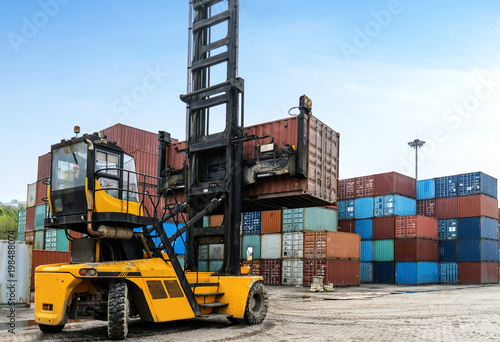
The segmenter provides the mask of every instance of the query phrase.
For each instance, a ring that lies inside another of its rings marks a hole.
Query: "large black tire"
[[[39,329],[44,333],[48,333],[50,334],[54,333],[58,333],[62,331],[65,325],[66,324],[58,325],[53,325],[39,324]]]
[[[248,296],[245,310],[244,319],[249,325],[259,324],[263,322],[266,316],[268,308],[268,293],[261,281],[254,283],[249,292]]]
[[[108,335],[110,339],[125,339],[128,333],[129,313],[129,309],[128,288],[126,282],[113,282],[109,288],[108,301]]]

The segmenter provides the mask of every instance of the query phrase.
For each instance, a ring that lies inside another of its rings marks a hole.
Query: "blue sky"
[[[246,80],[245,101],[246,121],[248,125],[286,117],[288,109],[297,105],[299,95],[306,94],[313,99],[313,114],[341,134],[340,179],[388,171],[414,175],[414,152],[406,143],[418,136],[427,142],[420,154],[419,178],[428,178],[465,172],[482,171],[500,178],[500,160],[498,156],[500,118],[500,5],[498,1],[431,0],[297,1],[240,0],[240,37],[239,74]],[[36,181],[37,157],[49,151],[51,144],[72,136],[73,125],[79,125],[83,132],[93,132],[119,122],[151,131],[166,130],[182,140],[185,134],[185,107],[178,96],[186,90],[188,0],[110,1],[43,0],[39,1],[0,0],[0,134],[3,150],[0,156],[0,201],[26,200],[26,184]],[[149,89],[134,101],[123,101],[144,84],[147,77]]]

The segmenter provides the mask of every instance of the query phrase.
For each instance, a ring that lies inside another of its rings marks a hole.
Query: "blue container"
[[[355,218],[354,211],[354,201],[355,200],[351,199],[349,200],[345,200],[339,201],[338,210],[339,220],[344,220],[353,219]]]
[[[355,234],[359,234],[361,236],[361,240],[371,240],[373,237],[373,220],[371,219],[362,219],[360,220],[356,220],[355,223]]]
[[[457,274],[458,270],[458,266],[456,262],[446,262],[444,263],[440,263],[439,266],[439,282],[444,284],[449,283],[451,284],[458,283],[458,278]]]
[[[361,262],[360,265],[360,282],[363,283],[372,283],[373,281],[373,264],[370,262]]]
[[[372,197],[366,197],[364,198],[359,198],[355,200],[355,211],[354,209],[355,217],[356,219],[373,218],[374,198]]]
[[[374,217],[392,216],[397,215],[397,216],[412,215],[416,215],[416,200],[399,195],[387,195],[383,196],[376,196],[374,200]]]
[[[435,178],[435,194],[436,198],[451,197],[457,196],[457,188],[458,184],[457,177],[455,174],[454,176],[450,176]]]
[[[365,262],[373,261],[373,241],[371,240],[363,240],[361,242],[360,261]]]
[[[468,239],[466,240],[458,240],[458,261],[465,262],[472,262],[491,261],[496,262],[498,259],[497,251],[498,247],[498,241],[494,240],[480,239]]]
[[[174,248],[174,252],[178,255],[186,255],[186,248],[185,244],[187,240],[186,239],[186,231],[181,236],[176,239],[176,241],[172,244]],[[175,223],[169,222],[164,222],[163,227],[167,236],[170,236],[177,232],[177,227]],[[159,237],[155,239],[155,246],[158,247],[161,241]],[[143,232],[142,228],[133,228],[133,232]],[[179,224],[178,227],[180,230],[183,226],[183,224]]]
[[[471,173],[462,174],[458,175],[458,196],[461,196],[477,194],[484,194],[497,199],[497,179],[490,176],[482,172],[475,172]]]
[[[427,284],[438,283],[439,281],[438,262],[429,262],[420,261],[416,262],[396,262],[396,284]]]
[[[251,234],[260,234],[261,228],[261,212],[259,211],[257,212],[247,212],[243,213],[242,224],[242,233],[246,235]]]
[[[395,284],[395,262],[373,262],[373,283],[390,284]]]
[[[438,241],[439,249],[439,261],[442,262],[454,262],[458,261],[457,242],[457,240],[440,240]]]
[[[498,220],[485,217],[470,217],[466,218],[459,218],[459,226],[460,228],[458,234],[458,239],[487,239],[498,240],[499,236],[498,237],[499,229]]]
[[[417,187],[417,200],[431,199],[435,198],[435,179],[426,179],[428,180],[423,180],[417,181],[416,185]]]
[[[442,220],[438,220],[438,227],[439,239],[445,240],[446,239],[457,239],[458,223],[457,219],[444,219]]]

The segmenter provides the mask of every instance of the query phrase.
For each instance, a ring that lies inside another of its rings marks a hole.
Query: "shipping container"
[[[263,283],[266,285],[281,285],[281,259],[261,259],[260,262],[260,274],[263,278]]]
[[[18,233],[16,237],[16,241],[25,242],[25,233]]]
[[[417,215],[420,215],[429,217],[433,218],[437,218],[436,204],[436,200],[434,199],[428,199],[424,200],[417,200]]]
[[[484,216],[496,219],[498,218],[498,200],[494,198],[490,197],[486,195],[472,195],[468,196],[464,196],[458,197],[458,217],[465,217]]]
[[[395,239],[395,217],[394,216],[390,217],[373,218],[373,240]]]
[[[35,221],[36,211],[36,207],[32,206],[34,207],[28,207],[26,210],[26,219],[25,232],[27,232],[34,231],[35,227]]]
[[[373,243],[373,260],[376,261],[393,261],[394,259],[394,240],[390,239],[385,239],[387,240],[374,240]]]
[[[43,204],[35,207],[35,215],[34,228],[35,230],[39,230],[44,229],[44,219],[49,217],[49,209],[48,205]]]
[[[34,231],[28,231],[26,232],[25,233],[25,242],[31,244],[33,244],[34,240]]]
[[[206,260],[199,260],[198,263],[198,271],[201,272],[208,272],[208,261]]]
[[[45,179],[50,177],[51,165],[51,153],[47,153],[43,155],[38,157],[37,179],[38,180],[40,180]]]
[[[441,220],[438,220],[438,234],[439,239],[457,239],[458,233],[458,220],[456,219],[445,219]]]
[[[24,242],[14,241],[0,240],[0,265],[3,265],[0,268],[0,306],[5,307],[10,307],[11,313],[14,305],[18,306],[21,305],[29,307],[31,298],[30,279],[32,252],[31,246]],[[13,297],[11,289],[14,285],[15,292]],[[7,265],[14,265],[14,267],[7,267]],[[6,317],[8,311],[4,313]]]
[[[42,179],[37,181],[36,184],[36,196],[35,203],[37,206],[46,204],[48,200],[48,188],[49,180],[47,177],[46,179]]]
[[[416,185],[417,187],[417,195],[416,199],[419,200],[435,199],[435,179],[428,179],[426,180],[421,180],[417,181]]]
[[[119,123],[113,126],[106,128],[102,131],[102,135],[106,137],[108,141],[114,142],[127,153],[130,153],[139,150],[154,153],[158,153],[158,134],[151,132],[128,126]]]
[[[433,262],[419,261],[417,262],[396,262],[396,284],[408,284],[412,285],[421,284],[429,284],[438,283],[439,281],[438,262]]]
[[[490,176],[482,172],[474,172],[472,173],[458,174],[458,196],[463,196],[477,194],[484,194],[493,198],[497,198],[497,179]]]
[[[436,215],[438,219],[452,219],[458,217],[458,197],[446,197],[444,198],[436,198]]]
[[[220,260],[224,259],[224,244],[209,244],[208,247],[208,252],[209,260]]]
[[[399,215],[416,215],[416,200],[398,195],[386,195],[384,196],[376,196],[374,199],[374,216],[377,217]]]
[[[395,261],[439,261],[439,249],[438,240],[434,240],[419,238],[407,238],[403,239],[395,239]]]
[[[481,239],[466,239],[462,240],[458,240],[458,262],[478,262],[485,261],[498,262],[498,241],[493,240]]]
[[[140,150],[129,152],[129,153],[135,160],[135,166],[136,172],[150,176],[158,177],[158,150],[153,152]],[[154,179],[148,177],[138,176],[138,182],[145,182],[151,185],[154,181]],[[124,175],[127,176],[127,174]]]
[[[32,207],[34,207],[36,204],[36,183],[32,183],[27,185],[27,208]]]
[[[26,209],[22,209],[18,211],[18,219],[17,232],[20,233],[24,233],[26,229]]]
[[[174,248],[174,252],[178,255],[185,255],[186,253],[186,245],[187,241],[186,232],[184,232],[173,244]],[[169,222],[165,222],[163,225],[165,231],[168,236],[170,236],[176,233],[179,228],[180,230],[183,226],[183,224],[179,224],[178,227],[175,223]]]
[[[242,214],[242,229],[243,234],[260,234],[261,230],[261,214],[258,210],[257,212],[247,212]]]
[[[330,209],[313,207],[311,208],[287,209],[283,210],[283,232],[315,231],[325,230],[326,231],[336,231],[338,222],[337,211]]]
[[[373,223],[372,219],[362,219],[360,220],[356,220],[355,223],[355,234],[359,234],[361,236],[361,240],[371,240],[373,237]]]
[[[373,262],[373,282],[383,284],[395,284],[395,263],[392,261],[388,262]]]
[[[396,194],[411,198],[416,200],[416,179],[400,174],[396,172],[387,172],[389,173],[378,174],[374,175],[375,196],[387,195],[392,194]]]
[[[360,265],[360,282],[363,283],[372,283],[373,281],[373,263],[371,262],[361,262]]]
[[[213,215],[209,216],[209,226],[211,227],[215,227],[222,226],[223,224],[224,215]]]
[[[458,184],[457,177],[458,176],[454,175],[452,176],[448,176],[435,178],[435,192],[436,198],[452,197],[457,196],[457,192]]]
[[[304,248],[304,233],[300,232],[293,232],[289,233],[282,233],[282,257],[286,259],[299,259],[303,258]]]
[[[210,216],[204,216],[203,219],[202,226],[205,227],[210,227]]]
[[[250,268],[250,273],[247,275],[254,276],[260,276],[261,274],[261,262],[267,262],[270,260],[241,260],[241,266],[245,266]]]
[[[421,238],[438,239],[438,220],[424,216],[416,215],[409,215],[407,216],[396,216],[396,224],[395,235],[396,239],[403,238],[412,238],[417,237]]]
[[[282,210],[274,210],[272,211],[265,211],[261,212],[261,233],[266,234],[281,233],[282,225]]]
[[[347,179],[339,180],[339,198],[340,200],[351,199],[355,198],[355,185],[356,183],[355,178],[350,178],[352,179]]]
[[[443,262],[439,263],[439,282],[443,284],[456,284],[458,281],[458,266],[456,262]]]
[[[34,235],[33,246],[34,250],[44,250],[45,238],[45,229],[41,229],[43,230],[36,230],[34,231]]]
[[[331,284],[335,286],[356,286],[360,284],[360,262],[356,260],[323,259],[304,259],[304,286],[311,286],[314,276],[323,276],[323,284]]]
[[[497,284],[499,281],[498,262],[458,262],[458,283],[461,284],[490,284],[488,283]]]
[[[457,262],[458,260],[458,247],[457,240],[439,240],[438,244],[439,248],[439,261],[442,262]]]
[[[339,220],[337,230],[342,232],[351,233],[355,233],[355,220]]]
[[[71,263],[71,252],[54,251],[38,250],[33,250],[32,256],[31,288],[33,291],[35,288],[35,270],[37,266],[44,265],[52,264]]]
[[[304,258],[311,259],[333,258],[350,259],[360,260],[360,237],[358,234],[354,234],[339,232],[306,232],[304,235]]]
[[[282,280],[281,285],[303,285],[303,260],[299,259],[283,259],[282,262]]]
[[[198,248],[198,260],[208,260],[209,258],[209,245],[200,245]],[[246,256],[245,257],[246,259]]]
[[[355,218],[358,219],[371,218],[375,215],[373,215],[374,203],[374,198],[372,197],[367,197],[365,198],[359,198],[355,200],[355,211],[354,209]]]
[[[281,247],[282,243],[281,238],[281,234],[265,234],[261,236],[261,259],[279,259],[281,256]]]
[[[209,260],[208,263],[208,271],[211,272],[215,272],[219,271],[222,268],[223,264],[223,260]]]
[[[248,258],[247,257],[247,249],[250,247],[254,248],[253,249],[253,259],[260,259],[261,249],[261,242],[260,235],[258,234],[255,234],[251,235],[243,235],[242,238],[242,252],[241,257],[244,259]]]
[[[42,249],[48,250],[61,251],[69,251],[69,241],[66,236],[64,229],[45,229],[45,241]],[[36,233],[35,236],[36,238]]]
[[[494,219],[486,217],[470,217],[466,218],[459,218],[459,224],[458,239],[480,239],[482,238],[487,239],[498,240],[498,228],[499,224],[497,219]]]
[[[374,176],[373,175],[369,176],[359,177],[355,178],[355,197],[358,198],[367,197],[371,197],[375,195],[374,182]]]
[[[361,242],[361,246],[360,261],[364,262],[368,262],[373,261],[373,241],[371,240],[362,240]]]
[[[355,217],[355,213],[354,211],[355,207],[355,203],[353,199],[347,199],[349,200],[345,200],[339,201],[338,210],[339,220],[347,220],[354,219]]]
[[[310,286],[313,282],[313,277],[318,276],[323,277],[323,284],[328,284],[327,279],[326,281],[327,275],[327,259],[303,259],[303,266],[304,267],[303,274],[303,286]]]

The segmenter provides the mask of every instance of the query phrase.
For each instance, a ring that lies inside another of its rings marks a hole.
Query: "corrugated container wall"
[[[448,219],[457,218],[458,216],[458,198],[456,197],[447,197],[443,198],[437,198],[436,201],[436,215],[438,219]]]
[[[271,260],[273,259],[261,259],[260,262],[260,274],[263,278],[263,283],[267,285],[281,285],[281,260],[277,259]]]
[[[388,262],[373,262],[373,282],[375,283],[390,284],[394,284],[395,280],[395,263],[392,261]]]
[[[345,220],[354,219],[355,217],[355,203],[353,199],[349,199],[345,200],[339,201],[338,210],[339,220]]]
[[[40,205],[47,203],[48,199],[48,185],[49,179],[42,179],[37,181],[36,186],[36,197],[35,202],[37,206]]]
[[[372,176],[368,176],[360,177],[355,178],[355,198],[370,197],[375,196],[375,190],[374,186],[375,180],[373,174]]]
[[[371,240],[362,240],[361,243],[361,251],[360,260],[363,262],[368,262],[373,261],[373,241]]]
[[[349,260],[331,259],[327,259],[327,273],[326,282],[331,283],[335,286],[360,286],[360,260]]]
[[[350,233],[355,233],[355,220],[339,220],[338,225],[338,231]]]
[[[439,248],[439,261],[444,262],[454,262],[458,261],[458,249],[457,240],[439,240],[438,244]]]
[[[355,198],[355,188],[356,182],[354,178],[350,178],[352,179],[347,179],[339,180],[339,199],[343,200],[344,199],[351,199]]]
[[[32,206],[33,207],[28,207],[26,210],[26,223],[25,232],[27,232],[34,231],[35,227],[35,221],[36,207]]]
[[[30,306],[31,295],[30,284],[30,266],[32,250],[29,245],[24,242],[17,242],[1,240],[0,243],[0,264],[3,265],[0,269],[0,306],[10,306],[10,313],[15,307],[11,304]],[[11,288],[15,288],[15,296],[11,296]],[[7,265],[14,265],[15,267],[7,267]]]
[[[437,218],[436,205],[436,199],[428,199],[424,200],[417,200],[417,215],[427,216],[428,217]]]
[[[37,180],[45,179],[50,177],[51,161],[51,154],[47,153],[43,155],[38,157],[38,159]]]
[[[483,284],[492,283],[496,284],[499,282],[499,278],[498,263],[488,262],[458,262],[458,284]]]
[[[261,212],[261,233],[264,234],[280,233],[282,228],[282,210],[275,210],[273,211],[265,211]]]
[[[456,284],[458,281],[458,266],[456,262],[441,262],[439,265],[439,282],[445,284]]]
[[[286,259],[282,261],[282,285],[303,285],[303,259]]]
[[[247,212],[242,214],[242,230],[243,234],[260,234],[261,230],[261,212]]]
[[[462,240],[458,240],[458,261],[465,262],[476,262],[485,261],[498,262],[499,257],[498,252],[498,241],[493,240],[481,239],[466,239]]]
[[[374,240],[373,243],[373,260],[376,261],[393,261],[394,259],[394,240],[390,239],[386,239],[388,240]]]
[[[306,232],[304,235],[304,258],[311,259],[331,258],[352,259],[360,260],[360,237],[358,234],[354,234],[339,232]]]
[[[359,234],[361,236],[361,240],[371,240],[373,237],[373,220],[371,219],[362,219],[360,220],[356,220],[355,223],[355,234]]]
[[[27,208],[32,207],[34,207],[36,204],[36,183],[32,183],[27,185]]]
[[[434,239],[438,239],[438,220],[436,219],[418,215],[411,215],[407,216],[396,216],[396,223],[395,238],[412,238],[417,237]]]
[[[158,151],[152,152],[139,150],[128,152],[133,158],[134,156],[135,162],[136,172],[144,174],[149,176],[158,177]],[[146,182],[146,184],[155,185],[155,179],[149,177],[139,176],[137,180],[139,183]]]
[[[20,233],[24,233],[26,229],[26,209],[22,209],[18,211],[18,221],[17,232]]]
[[[281,234],[265,234],[261,236],[261,259],[279,259],[281,256]]]
[[[282,257],[285,259],[299,259],[303,258],[304,248],[304,233],[300,232],[293,232],[289,233],[282,233]]]
[[[445,219],[441,220],[438,220],[438,238],[441,239],[457,239],[458,231],[458,223],[457,219]]]
[[[373,263],[369,262],[361,262],[360,265],[360,282],[363,283],[372,283],[373,281]]]
[[[250,272],[249,275],[252,276],[260,276],[261,274],[261,262],[268,262],[271,260],[241,260],[241,266],[246,266],[250,268]]]
[[[421,261],[417,262],[396,262],[396,284],[430,284],[439,282],[438,263],[436,262],[424,262]]]
[[[356,220],[357,219],[371,218],[373,217],[374,199],[373,197],[367,197],[365,198],[359,198],[355,200],[355,209],[354,211]]]
[[[261,242],[260,235],[258,234],[254,234],[252,235],[243,235],[242,238],[242,250],[241,257],[244,259],[248,258],[247,257],[247,251],[248,247],[252,247],[253,249],[253,259],[260,259],[261,246]]]
[[[32,264],[31,283],[31,287],[33,291],[35,283],[34,275],[35,277],[35,271],[36,267],[42,265],[62,263],[69,263],[71,260],[71,253],[69,252],[52,251],[38,250],[33,250],[32,257]]]
[[[283,210],[283,232],[300,231],[317,231],[321,230],[336,231],[338,222],[337,211],[335,210],[323,208],[314,208],[294,209],[287,209]]]
[[[458,197],[458,217],[464,217],[485,216],[497,219],[498,215],[498,200],[494,198],[490,197],[486,195],[472,195],[468,196],[462,196]]]
[[[457,190],[458,184],[457,177],[455,174],[454,176],[450,176],[442,177],[435,178],[435,187],[436,185],[435,192],[436,198],[452,197],[457,196]]]
[[[391,216],[396,215],[416,215],[416,200],[398,195],[386,195],[384,196],[376,196],[374,199],[374,208],[373,212],[375,217]]]
[[[127,153],[130,153],[139,150],[154,153],[158,153],[158,134],[125,125],[119,123],[113,126],[106,128],[102,131],[103,135],[107,137],[107,140],[114,142]]]
[[[385,195],[392,194],[397,194],[414,199],[416,198],[416,179],[394,172],[390,172],[382,174],[375,174],[375,196]]]
[[[421,180],[417,181],[416,186],[417,184],[417,195],[416,199],[418,200],[433,199],[435,198],[435,180],[433,179],[429,179],[425,180]]]
[[[459,224],[458,239],[479,239],[483,238],[486,239],[499,240],[499,228],[498,230],[499,225],[498,220],[485,217],[471,217],[467,218],[459,218]]]
[[[373,218],[373,240],[395,239],[395,217],[382,217],[378,218]]]
[[[410,238],[406,239],[395,239],[395,254],[394,259],[397,261],[439,261],[439,248],[438,241],[434,240],[418,238]]]
[[[477,194],[484,194],[497,199],[497,182],[496,178],[494,178],[482,172],[472,172],[474,173],[458,174],[458,196],[463,196]]]

